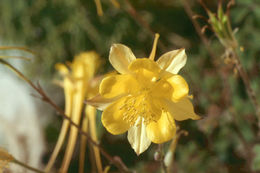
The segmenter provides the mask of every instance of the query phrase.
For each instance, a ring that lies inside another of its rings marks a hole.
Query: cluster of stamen
[[[140,117],[144,118],[144,122],[145,124],[149,124],[152,121],[157,121],[155,117],[157,116],[151,111],[149,100],[148,98],[149,96],[150,90],[146,88],[143,89],[135,95],[131,95],[127,96],[125,101],[124,102],[123,106],[120,107],[120,111],[121,109],[123,113],[123,119],[129,123],[130,125],[131,126],[136,125],[138,126],[140,124],[135,124],[138,118],[139,117]]]

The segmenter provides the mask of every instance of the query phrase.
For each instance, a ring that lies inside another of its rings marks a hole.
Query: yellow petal
[[[160,68],[157,63],[150,59],[146,58],[141,58],[137,59],[130,64],[129,67],[128,67],[130,71],[134,72],[138,71],[142,69],[146,69],[147,70],[155,73],[159,73],[161,69]]]
[[[160,118],[157,122],[152,122],[147,125],[146,129],[147,135],[150,140],[155,143],[163,143],[168,141],[173,138],[176,132],[176,128],[175,123],[171,115],[167,112],[163,111]]]
[[[124,74],[128,73],[128,66],[131,62],[135,60],[136,58],[132,52],[131,49],[124,45],[120,44],[113,44],[110,50],[109,60],[111,64],[119,73]]]
[[[172,85],[166,80],[164,79],[157,79],[159,80],[154,82],[154,86],[153,86],[151,94],[152,94],[152,97],[156,99],[157,98],[167,98],[171,99],[172,97],[173,89]]]
[[[126,98],[127,97],[123,97],[110,105],[103,111],[101,120],[103,125],[106,129],[106,130],[112,134],[116,135],[121,134],[127,131],[130,127],[129,123],[126,122],[123,118],[124,110],[121,109],[121,107],[125,104]]]
[[[177,74],[182,67],[186,64],[187,56],[185,52],[185,49],[178,49],[166,53],[161,56],[156,62],[158,63],[161,68],[171,73],[176,74]]]
[[[64,64],[59,63],[55,64],[56,71],[57,69],[60,73],[60,74],[64,76],[68,74],[69,72],[68,68],[64,65]]]
[[[173,117],[176,120],[180,121],[185,120],[191,118],[189,119],[197,120],[201,118],[194,112],[194,110],[193,106],[190,100],[186,97],[175,103],[175,102],[170,101],[166,101],[166,108]]]
[[[172,96],[172,100],[176,102],[177,101],[182,98],[188,95],[189,89],[188,85],[185,80],[184,78],[183,78],[179,75],[174,75],[170,77],[167,80],[171,85],[173,89]]]
[[[138,59],[134,61],[129,65],[129,69],[132,73],[135,78],[142,87],[144,88],[152,86],[153,81],[156,81],[159,77],[160,69],[158,65],[152,60],[145,58],[141,58],[143,59]]]
[[[81,53],[76,56],[75,57],[73,63],[78,63],[83,64],[87,73],[87,77],[88,79],[93,77],[99,66],[101,64],[99,55],[94,51],[86,51]]]
[[[127,75],[115,75],[109,76],[103,79],[101,83],[99,88],[99,92],[103,97],[107,98],[111,98],[123,95],[126,95],[130,93],[138,90],[138,84],[136,80],[131,75],[125,74]]]
[[[128,140],[131,145],[132,149],[133,148],[137,155],[139,155],[145,151],[150,146],[151,142],[151,140],[147,137],[146,132],[146,127],[144,123],[144,118],[140,117],[139,116],[134,126],[131,127],[128,131]]]
[[[85,66],[85,64],[81,61],[74,61],[72,64],[71,69],[72,69],[71,73],[74,79],[78,79],[81,81],[79,82],[84,81],[86,80],[84,79],[88,77],[87,72]]]

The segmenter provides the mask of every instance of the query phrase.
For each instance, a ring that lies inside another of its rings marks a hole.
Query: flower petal
[[[159,66],[152,60],[145,58],[140,58],[142,59],[137,59],[130,64],[128,68],[132,73],[135,78],[143,88],[151,86],[151,85],[155,79],[156,81],[159,77],[159,74],[161,70]]]
[[[175,103],[176,102],[169,101],[165,101],[166,108],[173,117],[174,119],[179,121],[186,120],[190,118],[191,119],[196,120],[200,119],[200,115],[199,117],[194,111],[193,105],[192,104],[190,100],[186,97]]]
[[[132,61],[136,59],[136,58],[131,50],[131,49],[126,46],[122,44],[113,44],[111,47],[110,51],[109,60],[111,64],[119,73],[124,74],[128,73],[128,66]]]
[[[176,132],[176,128],[175,123],[171,115],[167,112],[163,111],[160,118],[157,122],[152,122],[147,125],[146,129],[147,135],[150,140],[155,143],[163,143],[168,141],[173,138]]]
[[[88,99],[93,97],[99,93],[99,86],[103,78],[103,76],[96,76],[98,77],[94,77],[89,80],[87,88],[86,98]]]
[[[125,74],[127,75],[112,75],[105,78],[102,81],[99,88],[99,92],[103,97],[107,98],[111,98],[123,95],[126,95],[130,93],[131,92],[137,91],[138,87],[138,83],[137,82],[132,76],[133,75],[129,75]]]
[[[88,77],[89,79],[93,77],[98,68],[101,63],[99,55],[94,51],[85,51],[87,52],[83,52],[75,56],[73,63],[78,63],[76,62],[83,64],[84,64],[85,68],[85,69],[87,72]]]
[[[110,105],[103,111],[101,120],[103,125],[106,129],[109,132],[114,135],[116,135],[121,134],[125,132],[130,128],[130,124],[126,122],[123,118],[124,109],[123,111],[121,108],[125,103],[126,97],[124,97],[116,101]]]
[[[144,118],[140,117],[139,116],[134,126],[131,127],[128,131],[128,140],[132,147],[136,153],[138,155],[144,152],[150,146],[151,142],[151,140],[147,137],[146,132],[146,127],[144,123]]]
[[[58,63],[56,64],[55,65],[56,70],[58,70],[59,71],[61,75],[65,76],[69,74],[69,70],[68,69],[64,64]]]
[[[157,79],[159,80],[154,82],[154,87],[153,85],[152,91],[151,93],[153,98],[157,99],[158,98],[166,98],[170,99],[172,98],[172,94],[174,90],[173,89],[172,84],[170,83],[165,79]]]
[[[86,104],[96,107],[97,109],[102,111],[106,108],[111,104],[120,98],[117,97],[113,98],[106,98],[102,97],[99,93],[99,95],[97,95],[94,97],[88,100],[86,100]]]
[[[176,74],[177,74],[182,67],[186,64],[187,56],[185,52],[185,49],[178,49],[166,53],[161,56],[156,62],[158,63],[161,68],[171,73]]]
[[[140,58],[138,59],[137,59],[129,64],[129,67],[128,67],[130,71],[135,72],[140,70],[141,69],[145,69],[152,72],[159,73],[161,69],[160,68],[157,63],[150,59],[146,58]]]
[[[170,83],[173,88],[172,96],[172,100],[175,102],[184,97],[188,95],[189,89],[188,85],[185,80],[184,78],[179,75],[173,75],[166,80]]]

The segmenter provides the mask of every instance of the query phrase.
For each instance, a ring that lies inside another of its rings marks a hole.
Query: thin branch
[[[22,56],[14,56],[4,55],[0,55],[0,59],[9,59],[13,58],[16,59],[20,59],[28,61],[30,60],[30,58]]]
[[[199,24],[194,18],[194,16],[196,16],[191,9],[189,2],[186,1],[188,0],[182,0],[183,5],[184,9],[191,21],[197,33],[208,51],[211,57],[215,57],[213,50],[211,49],[209,45],[209,41],[206,37],[204,34],[203,36],[202,29]]]
[[[81,130],[81,127],[75,123],[65,114],[63,110],[50,99],[46,94],[41,87],[39,83],[37,83],[37,86],[20,72],[20,71],[13,66],[7,62],[1,59],[0,58],[0,63],[1,63],[5,65],[15,72],[18,76],[24,80],[36,91],[41,95],[41,99],[45,102],[52,106],[56,111],[58,115],[63,116],[61,117],[69,121],[71,125],[77,128],[78,128],[79,133],[86,136],[91,144],[99,148],[100,151],[104,157],[112,163],[118,168],[120,172],[130,172],[128,168],[126,166],[122,161],[118,161],[118,160],[117,156],[116,158],[110,155],[97,143],[91,138],[89,134]]]
[[[240,61],[240,59],[237,53],[236,47],[235,47],[232,45],[227,45],[230,47],[225,47],[226,51],[226,52],[230,52],[231,57],[234,61],[235,67],[239,73],[240,77],[241,77],[244,84],[249,97],[256,111],[256,115],[258,119],[258,134],[260,137],[260,109],[259,104],[256,98],[256,95],[254,91],[251,86],[249,78],[247,74]],[[205,44],[210,54],[213,54],[209,45],[206,37],[200,32],[198,31],[201,30],[201,29],[197,21],[196,20],[192,20],[193,23],[195,28],[202,40]],[[192,11],[189,5],[186,1],[187,0],[182,0],[184,4],[185,10],[189,16],[193,16]],[[235,4],[235,2],[236,1],[232,0],[230,1],[229,1],[227,9],[228,9],[228,13],[231,6]],[[203,2],[202,0],[200,2],[202,6],[206,9],[208,9],[207,8]],[[232,38],[236,44],[236,42],[237,42],[232,34]],[[229,25],[230,26],[230,30],[231,30],[231,26]]]
[[[24,47],[9,46],[0,46],[0,50],[21,50],[32,54],[35,55],[36,53],[29,49]]]
[[[232,56],[234,60],[235,66],[239,73],[242,79],[244,84],[249,97],[256,111],[256,114],[258,118],[258,124],[259,136],[260,134],[260,109],[259,104],[256,98],[256,95],[254,91],[251,86],[249,78],[244,68],[243,67],[235,49],[234,47],[232,50]]]
[[[16,160],[14,160],[11,162],[19,165],[25,168],[38,173],[45,173],[45,172],[36,168],[30,166],[26,164],[15,159]]]

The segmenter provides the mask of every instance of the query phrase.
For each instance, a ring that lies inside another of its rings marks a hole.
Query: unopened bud
[[[154,160],[156,161],[160,161],[161,159],[161,155],[157,150],[154,154]]]

